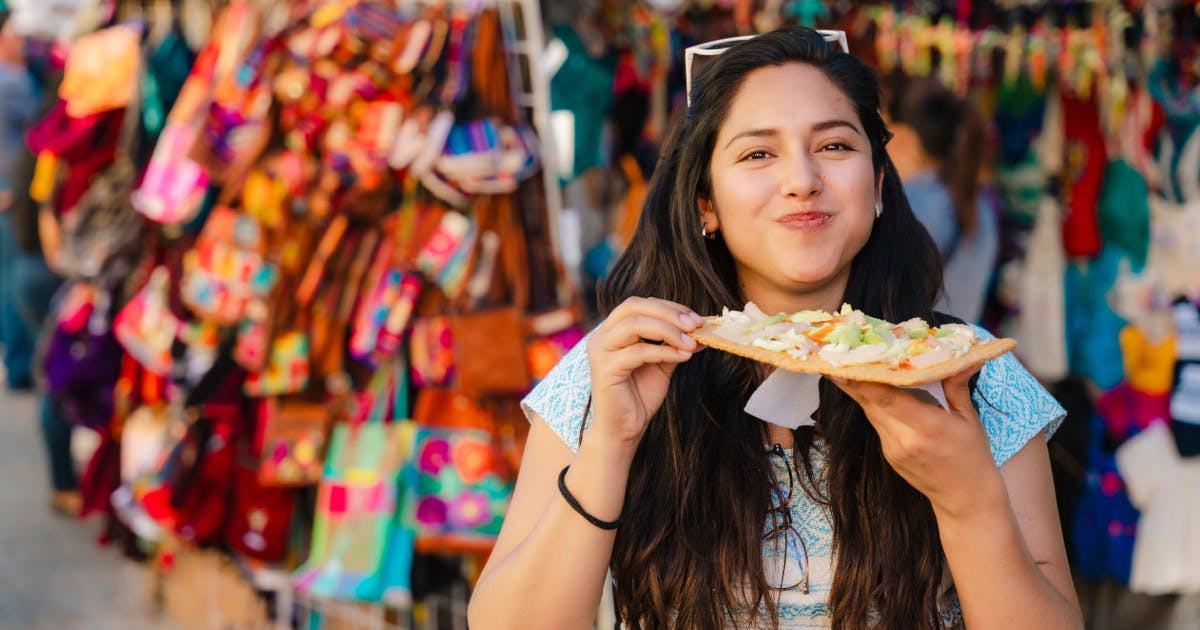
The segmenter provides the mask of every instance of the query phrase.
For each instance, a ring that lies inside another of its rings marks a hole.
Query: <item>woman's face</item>
[[[747,75],[718,134],[711,160],[712,200],[700,200],[701,217],[710,232],[718,228],[737,265],[744,296],[769,309],[834,308],[840,304],[852,259],[867,241],[874,221],[879,185],[873,167],[870,143],[850,99],[816,67],[801,63],[789,63],[782,66],[760,68]]]

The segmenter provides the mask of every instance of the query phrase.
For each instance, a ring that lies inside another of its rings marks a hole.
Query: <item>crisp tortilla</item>
[[[703,345],[795,372],[818,374],[852,380],[881,383],[905,387],[923,385],[943,380],[976,365],[1001,356],[1017,346],[1016,340],[1006,338],[983,341],[976,344],[965,354],[925,368],[903,368],[882,364],[874,364],[847,366],[836,366],[814,355],[806,359],[797,359],[786,354],[736,342],[717,335],[713,330],[717,325],[713,317],[701,328],[689,334]]]

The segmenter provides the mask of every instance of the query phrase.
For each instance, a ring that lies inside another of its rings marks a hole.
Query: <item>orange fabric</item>
[[[67,62],[59,94],[67,103],[67,112],[71,117],[78,118],[126,107],[131,101],[139,84],[140,44],[140,33],[137,28],[126,25],[117,25],[80,38],[72,50]]]

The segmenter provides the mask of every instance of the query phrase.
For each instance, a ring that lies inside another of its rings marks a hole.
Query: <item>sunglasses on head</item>
[[[759,35],[748,35],[719,39],[689,47],[685,51],[685,71],[688,106],[691,102],[692,79],[699,70],[714,57],[723,53],[736,43],[754,38]],[[837,30],[818,30],[828,44],[836,44],[842,52],[849,53],[848,44],[845,31]]]

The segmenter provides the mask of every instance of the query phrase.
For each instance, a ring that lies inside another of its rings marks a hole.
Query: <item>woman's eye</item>
[[[743,159],[746,160],[758,160],[767,158],[770,154],[765,151],[760,150],[758,151],[754,151],[746,155]]]
[[[835,142],[833,143],[829,143],[825,145],[820,149],[823,151],[827,150],[842,151],[847,151],[854,150],[848,144],[840,142]]]

